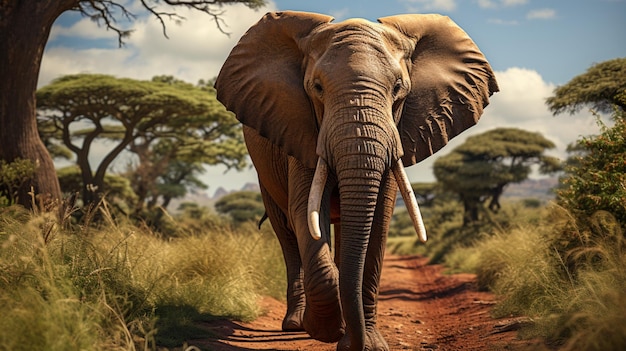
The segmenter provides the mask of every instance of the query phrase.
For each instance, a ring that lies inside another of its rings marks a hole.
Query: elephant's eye
[[[401,91],[403,86],[403,81],[400,77],[396,82],[393,89],[393,94],[394,98],[398,96],[398,95]]]
[[[320,82],[318,81],[316,81],[313,86],[314,89],[317,94],[321,97],[323,93],[323,88]]]

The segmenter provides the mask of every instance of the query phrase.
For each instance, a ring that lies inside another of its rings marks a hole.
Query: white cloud
[[[124,71],[120,69],[133,55],[132,51],[117,49],[99,49],[95,48],[79,50],[61,47],[53,47],[47,49],[44,55],[41,67],[38,84],[41,86],[48,84],[50,81],[63,75],[81,73],[99,73],[110,74],[120,76],[127,76]]]
[[[544,81],[540,74],[533,70],[514,67],[502,72],[495,72],[501,91],[493,96],[491,105],[486,108],[484,117],[486,130],[498,127],[516,127],[541,133],[556,144],[560,155],[565,156],[564,152],[567,145],[575,141],[580,136],[594,133],[598,130],[593,116],[589,113],[582,113],[571,116],[561,115],[554,117],[545,103],[546,98],[551,97],[556,85]]]
[[[555,87],[554,85],[545,82],[539,73],[533,70],[514,67],[502,72],[496,72],[496,76],[501,90],[492,97],[493,103],[489,108],[490,112],[494,112],[512,121],[523,121],[529,118],[536,118],[545,115],[548,111],[543,100],[551,95]]]
[[[511,6],[524,5],[528,3],[528,0],[501,0],[500,2],[505,6]]]
[[[517,25],[520,23],[516,20],[507,20],[499,19],[495,18],[497,19],[490,19],[489,18],[488,23],[490,23],[498,25],[509,25],[509,26],[513,25]]]
[[[123,48],[89,48],[81,49],[66,47],[48,47],[44,54],[40,73],[39,86],[45,85],[53,79],[63,75],[79,73],[103,73],[139,79],[149,79],[156,75],[167,74],[194,83],[201,79],[207,79],[216,76],[222,64],[232,48],[249,27],[261,18],[265,12],[275,10],[275,6],[271,2],[268,7],[255,11],[241,5],[226,6],[223,18],[226,24],[223,29],[231,35],[222,34],[210,16],[199,12],[181,8],[176,11],[186,19],[179,24],[166,20],[168,39],[164,37],[160,23],[153,17],[140,18],[132,24],[134,31]],[[67,28],[53,26],[52,33],[54,38],[61,36],[66,38],[93,39],[109,38],[116,42],[117,38],[115,33],[108,31],[91,21],[84,19]]]
[[[404,0],[407,4],[407,11],[410,12],[417,12],[415,13],[426,11],[453,11],[457,8],[456,0]]]
[[[104,27],[98,25],[90,19],[85,17],[80,20],[69,27],[64,27],[56,25],[52,27],[49,39],[50,41],[60,37],[75,37],[89,39],[110,39],[115,34],[111,31],[107,31]]]
[[[478,3],[479,7],[484,8],[495,8],[497,7],[497,3],[495,1],[491,0],[478,0]]]
[[[453,140],[443,149],[421,163],[407,169],[407,173],[411,181],[433,181],[432,166],[435,159],[447,153],[465,141],[468,136],[480,134],[488,130],[504,127],[519,128],[534,132],[538,132],[555,143],[556,149],[549,151],[550,154],[564,159],[567,155],[565,151],[568,144],[573,142],[583,135],[597,134],[599,130],[594,118],[591,113],[585,112],[574,115],[563,115],[553,116],[545,104],[545,99],[553,94],[556,85],[544,81],[540,74],[533,70],[514,67],[496,73],[500,91],[492,96],[490,105],[486,107],[483,115],[477,125],[469,129]]]
[[[509,7],[521,5],[524,5],[528,3],[528,0],[478,0],[477,2],[480,8],[490,8]]]
[[[537,19],[541,19],[543,20],[548,19],[552,19],[556,17],[556,11],[553,9],[547,8],[543,8],[545,9],[540,9],[529,11],[526,17],[526,18],[530,20]]]

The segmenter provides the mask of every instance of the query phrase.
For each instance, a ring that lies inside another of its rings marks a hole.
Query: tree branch
[[[156,5],[161,2],[172,8],[177,7],[184,7],[202,12],[212,17],[218,29],[225,35],[230,35],[225,30],[226,24],[222,18],[225,13],[222,9],[218,11],[215,7],[220,7],[227,4],[232,4],[241,3],[253,9],[257,9],[265,4],[265,0],[153,0],[139,0],[146,11],[155,17],[161,25],[164,37],[169,38],[167,34],[165,19],[173,20],[178,22],[186,19],[174,11],[166,11],[161,9]],[[133,32],[129,29],[124,29],[118,26],[118,17],[124,18],[130,21],[134,20],[138,17],[131,12],[122,4],[113,0],[83,0],[78,2],[75,10],[99,24],[103,23],[105,27],[117,33],[118,37],[118,45],[122,48],[125,39]]]
[[[136,19],[136,16],[120,4],[110,0],[88,0],[79,2],[77,10],[82,14],[94,21],[99,25],[103,22],[106,28],[112,30],[118,34],[118,44],[121,48],[124,44],[124,38],[128,38],[132,31],[133,30],[128,30],[122,29],[117,26],[116,12],[119,11],[122,17],[130,21]]]

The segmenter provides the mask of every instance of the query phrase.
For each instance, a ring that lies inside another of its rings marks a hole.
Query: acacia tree
[[[42,56],[53,22],[65,11],[77,11],[117,33],[120,43],[131,33],[130,29],[117,27],[117,20],[122,18],[133,19],[137,16],[126,8],[127,2],[111,0],[2,0],[0,4],[0,78],[0,147],[0,160],[10,163],[16,159],[27,159],[37,166],[35,176],[20,188],[17,202],[27,207],[31,207],[29,192],[32,187],[34,192],[50,200],[59,199],[61,195],[59,184],[51,157],[38,135],[36,119],[36,105],[35,94]],[[181,19],[174,10],[182,5],[205,13],[212,17],[219,26],[221,12],[218,8],[225,4],[242,3],[252,8],[259,8],[265,0],[139,0],[143,8],[161,22],[165,33],[165,18]]]
[[[434,164],[434,173],[437,179],[445,189],[457,193],[464,206],[464,225],[479,220],[479,209],[485,201],[490,200],[488,208],[496,213],[500,207],[499,200],[506,186],[511,183],[518,183],[528,178],[532,170],[532,165],[538,165],[540,173],[546,174],[558,171],[560,167],[559,159],[543,154],[546,150],[554,148],[554,144],[539,133],[535,133],[515,128],[499,128],[469,138],[450,153],[437,159]]]
[[[584,105],[590,105],[594,110],[604,113],[612,113],[614,107],[619,107],[622,111],[626,110],[626,58],[616,58],[592,66],[583,74],[576,76],[566,84],[555,89],[554,95],[546,99],[546,103],[554,115],[560,114],[566,112],[573,114],[579,111]]]
[[[440,188],[440,184],[436,182],[420,182],[418,183],[412,183],[411,186],[420,207],[431,207],[437,197],[441,195],[442,192]]]
[[[222,140],[218,144],[209,140],[186,142],[186,138],[172,139],[163,138],[158,140],[151,146],[137,149],[131,146],[131,151],[137,154],[139,162],[130,166],[125,176],[131,180],[132,186],[138,197],[134,207],[135,214],[139,215],[141,211],[146,210],[150,211],[159,206],[167,208],[172,199],[183,197],[191,190],[206,189],[206,185],[197,176],[204,172],[204,165],[224,164],[228,169],[241,169],[246,165],[245,158],[246,152],[239,132],[235,137]],[[235,123],[233,130],[239,130],[239,125]]]
[[[61,143],[76,155],[76,162],[81,170],[83,202],[87,205],[96,202],[104,190],[104,177],[112,162],[126,149],[137,154],[139,161],[138,170],[131,182],[139,198],[138,203],[143,204],[149,193],[149,185],[154,183],[159,174],[167,174],[166,169],[172,160],[213,164],[221,163],[241,169],[245,163],[245,148],[241,139],[240,127],[236,120],[216,99],[214,90],[199,88],[181,81],[165,82],[161,79],[142,81],[105,75],[79,74],[60,78],[37,91],[39,118],[51,122],[46,124],[49,130],[51,124],[56,128],[48,139],[61,134]],[[108,141],[108,148],[100,162],[92,170],[92,152],[96,141]],[[211,157],[218,152],[222,158]],[[184,174],[181,180],[191,174]]]
[[[188,190],[208,188],[197,176],[204,171],[204,165],[225,165],[228,170],[232,169],[241,170],[246,164],[245,157],[247,153],[244,147],[240,124],[215,98],[216,92],[212,85],[201,79],[195,89],[206,93],[211,99],[211,113],[203,115],[168,121],[168,126],[157,133],[144,133],[130,143],[129,150],[137,156],[138,162],[129,166],[126,176],[130,179],[138,198],[135,204],[135,213],[138,214],[145,209],[149,211],[160,205],[165,209],[173,198],[183,197]],[[170,76],[156,76],[151,81],[190,89],[190,84]]]

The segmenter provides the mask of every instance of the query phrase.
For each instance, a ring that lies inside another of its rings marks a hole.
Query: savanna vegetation
[[[0,208],[0,343],[1,350],[144,350],[182,349],[185,340],[206,336],[208,331],[200,328],[198,321],[221,317],[244,321],[255,318],[260,312],[257,303],[260,296],[283,297],[285,271],[279,246],[268,225],[259,231],[254,222],[232,228],[227,219],[208,212],[185,211],[176,218],[168,218],[170,228],[176,228],[168,241],[146,228],[112,216],[105,202],[96,209],[103,217],[96,226],[88,213],[81,225],[72,225],[67,215],[61,222],[54,214],[29,212],[18,206]]]
[[[37,91],[39,130],[45,145],[55,151],[52,155],[75,160],[76,167],[62,170],[64,176],[73,175],[74,182],[63,181],[61,189],[64,194],[80,193],[84,207],[98,203],[103,195],[114,191],[112,178],[105,182],[113,163],[126,153],[126,166],[122,173],[135,196],[123,198],[127,204],[125,212],[136,217],[145,217],[159,207],[166,208],[172,199],[183,197],[190,191],[206,189],[206,185],[197,178],[207,166],[222,164],[228,169],[242,170],[246,163],[246,154],[240,123],[215,98],[215,88],[203,81],[195,86],[170,76],[159,76],[147,81],[93,74],[80,74],[61,77]],[[106,144],[106,150],[98,160],[94,160],[92,149]]]
[[[617,59],[594,65],[585,73],[556,89],[554,95],[547,100],[548,107],[557,115],[565,112],[576,113],[584,106],[591,106],[594,113],[605,113],[596,118],[601,127],[601,134],[582,137],[569,147],[570,156],[563,165],[554,201],[544,204],[533,200],[503,201],[497,212],[492,209],[493,195],[483,191],[476,208],[479,216],[464,217],[464,194],[457,188],[440,185],[446,180],[446,174],[431,186],[417,185],[419,189],[430,189],[422,207],[430,242],[424,246],[418,244],[402,230],[405,219],[402,212],[398,213],[391,232],[397,236],[389,241],[389,249],[396,253],[418,252],[429,256],[433,262],[443,262],[451,270],[477,273],[479,287],[493,291],[500,298],[494,310],[496,317],[513,316],[522,317],[520,336],[542,338],[550,349],[567,350],[620,350],[626,347],[626,114],[626,59]],[[455,151],[436,162],[446,167],[454,161],[459,170],[469,162]],[[462,171],[471,175],[486,171],[482,178],[491,181],[494,161]],[[500,159],[507,159],[508,153],[503,149],[492,148]],[[482,190],[476,182],[467,189]],[[550,161],[548,169],[556,170],[555,164]],[[480,150],[462,145],[459,149]],[[482,186],[488,189],[491,183],[485,182]]]

